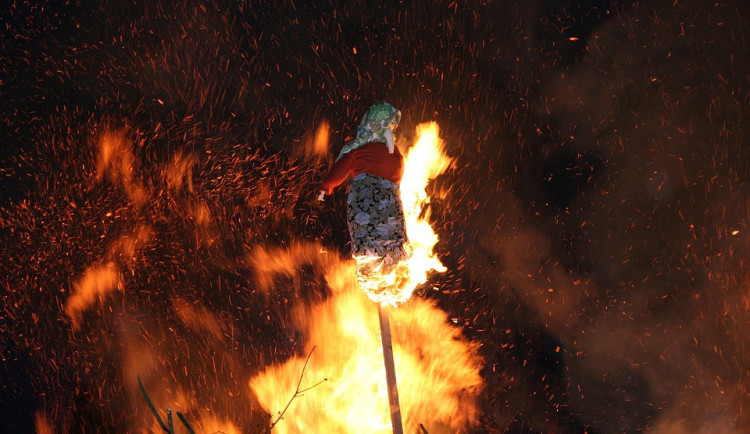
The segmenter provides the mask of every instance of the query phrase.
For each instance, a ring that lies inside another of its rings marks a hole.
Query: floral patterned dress
[[[358,262],[358,279],[371,279],[373,272],[384,274],[390,273],[396,264],[407,257],[405,223],[398,184],[375,175],[362,173],[355,176],[347,200],[347,217],[353,255]]]

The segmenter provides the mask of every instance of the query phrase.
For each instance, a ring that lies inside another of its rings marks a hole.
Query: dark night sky
[[[547,1],[225,2],[109,1],[13,2],[0,13],[0,296],[0,432],[28,432],[40,408],[60,429],[119,433],[142,409],[131,409],[117,361],[127,355],[121,336],[148,336],[152,329],[180,328],[169,298],[196,300],[242,332],[230,345],[234,360],[247,360],[247,366],[221,365],[215,382],[200,378],[190,385],[216,403],[215,389],[235,391],[237,398],[221,404],[233,415],[241,414],[248,399],[245,383],[228,373],[247,372],[300,351],[294,343],[277,344],[287,332],[281,299],[259,299],[245,290],[256,276],[241,262],[248,249],[317,241],[346,252],[343,191],[321,208],[312,199],[328,162],[302,159],[294,152],[322,120],[331,124],[331,155],[354,133],[361,114],[373,101],[388,100],[404,114],[399,131],[408,141],[417,123],[436,119],[456,164],[434,184],[433,220],[442,241],[436,246],[449,271],[431,282],[442,291],[419,290],[462,324],[465,336],[479,343],[485,363],[479,432],[739,432],[750,431],[750,351],[745,333],[750,321],[748,151],[750,11],[743,1]],[[125,291],[84,315],[85,330],[73,331],[63,308],[75,281],[90,265],[109,255],[129,271]],[[105,130],[120,130],[133,144],[132,179],[96,180],[96,139]],[[193,164],[194,191],[168,195],[159,172],[177,154]],[[111,253],[109,245],[147,223],[153,241],[133,259]],[[204,354],[187,337],[167,344],[175,358],[199,364]],[[154,195],[137,206],[116,182],[138,184]],[[316,270],[306,270],[309,294],[325,293]],[[212,220],[199,222],[187,208],[199,198]],[[278,294],[293,292],[288,282],[279,282]]]

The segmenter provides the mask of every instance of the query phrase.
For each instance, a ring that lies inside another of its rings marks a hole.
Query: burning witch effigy
[[[392,104],[380,102],[371,106],[360,122],[356,137],[343,146],[329,172],[322,181],[318,199],[322,200],[348,178],[352,178],[347,199],[347,213],[353,261],[324,265],[323,271],[332,296],[314,305],[297,305],[292,311],[294,326],[306,337],[304,352],[281,363],[272,363],[250,380],[250,389],[265,410],[275,417],[271,426],[280,432],[414,432],[424,425],[432,432],[456,432],[476,422],[475,398],[482,388],[474,345],[460,338],[460,330],[446,322],[445,314],[428,300],[411,297],[416,288],[427,281],[428,273],[447,271],[433,250],[438,238],[430,223],[429,195],[426,191],[427,184],[450,167],[451,159],[445,153],[437,122],[418,124],[413,145],[403,152],[397,148],[394,134],[402,115]],[[296,255],[290,252],[289,258],[273,261],[268,272],[276,273],[274,264],[283,263],[284,271],[297,267]],[[326,249],[321,246],[314,249],[316,255],[327,255]],[[258,260],[258,267],[265,269],[268,261]]]
[[[347,218],[353,256],[357,264],[357,277],[361,287],[375,302],[384,302],[398,295],[406,270],[403,261],[409,257],[405,220],[400,194],[400,183],[404,170],[404,160],[399,150],[395,145],[394,134],[401,117],[400,111],[385,101],[371,105],[360,122],[356,138],[342,148],[331,170],[321,183],[320,201],[351,176],[352,181],[347,200]]]

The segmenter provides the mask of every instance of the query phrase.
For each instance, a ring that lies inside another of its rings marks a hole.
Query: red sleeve
[[[343,155],[340,159],[336,161],[331,169],[321,182],[320,190],[325,191],[327,195],[332,194],[333,189],[346,180],[351,171],[352,159],[352,151]]]

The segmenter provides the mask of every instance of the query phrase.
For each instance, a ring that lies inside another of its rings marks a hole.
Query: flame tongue
[[[444,172],[452,161],[444,152],[444,143],[439,136],[439,126],[434,122],[420,124],[417,128],[417,140],[404,159],[404,174],[400,187],[406,225],[406,229],[411,254],[409,259],[399,264],[388,274],[374,272],[367,280],[360,281],[360,286],[373,301],[391,305],[404,302],[409,299],[418,285],[426,282],[428,272],[433,271],[444,272],[445,268],[432,250],[439,239],[429,223],[430,212],[424,208],[429,202],[429,197],[426,192],[428,182]],[[357,263],[366,263],[372,259],[367,257],[356,257]]]

